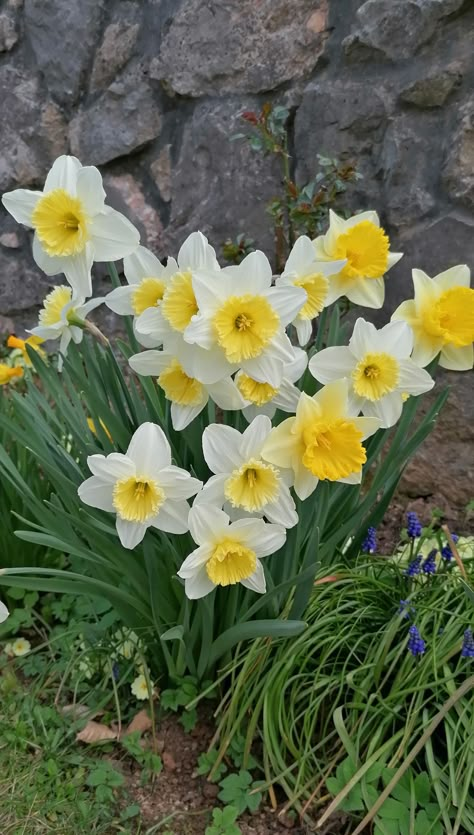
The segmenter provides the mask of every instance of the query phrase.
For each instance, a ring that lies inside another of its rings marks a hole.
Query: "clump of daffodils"
[[[62,357],[72,343],[79,345],[86,331],[95,332],[87,317],[101,302],[118,315],[130,317],[135,337],[143,349],[129,357],[130,373],[150,377],[169,406],[169,426],[159,426],[154,415],[131,432],[127,449],[90,455],[86,462],[91,474],[77,489],[81,503],[114,517],[118,539],[124,549],[133,550],[154,530],[161,537],[185,537],[174,551],[181,556],[177,572],[188,598],[202,598],[220,587],[240,585],[253,592],[266,592],[266,558],[279,561],[289,529],[298,527],[301,501],[317,500],[320,481],[360,485],[367,465],[366,439],[397,424],[407,400],[429,391],[435,383],[427,367],[436,357],[445,368],[464,370],[473,367],[474,295],[467,266],[458,265],[432,279],[420,270],[413,270],[414,298],[403,302],[381,329],[359,314],[345,343],[325,343],[321,316],[342,297],[357,307],[372,309],[383,307],[386,275],[402,256],[391,251],[390,242],[375,212],[369,211],[344,219],[330,211],[328,230],[314,240],[302,235],[293,246],[281,276],[274,278],[269,260],[261,250],[248,254],[238,266],[222,267],[205,235],[195,231],[165,263],[139,243],[139,234],[123,216],[106,205],[100,172],[70,156],[59,157],[48,175],[43,192],[20,190],[3,195],[4,206],[18,221],[34,229],[33,256],[47,275],[65,274],[46,297],[31,339],[58,340]],[[92,262],[122,259],[126,283],[101,298],[92,298]],[[201,479],[177,462],[170,442],[176,432],[193,431],[193,445],[200,445],[205,463]],[[145,675],[137,675],[131,690],[138,699],[149,697]],[[123,654],[135,652],[131,638],[123,642]],[[98,445],[97,428],[92,421],[91,432]]]

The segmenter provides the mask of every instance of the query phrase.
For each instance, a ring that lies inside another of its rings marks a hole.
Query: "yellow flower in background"
[[[29,653],[31,649],[31,645],[29,641],[23,638],[17,638],[11,645],[11,650],[14,656],[20,657],[25,655]]]
[[[27,346],[39,352],[42,357],[45,357],[45,352],[39,347],[44,341],[44,339],[36,335],[31,336],[24,340],[19,338],[14,335],[10,335],[7,340],[7,347],[19,350],[22,352],[23,360],[27,366],[31,366],[31,361],[27,351]]]
[[[329,211],[329,228],[325,235],[318,236],[313,242],[316,260],[324,262],[345,260],[346,264],[338,273],[330,277],[325,307],[344,295],[355,304],[372,308],[382,308],[385,295],[384,274],[401,259],[402,253],[391,253],[389,239],[381,227],[377,213],[373,211],[363,212],[346,220],[338,216],[333,210]]]
[[[15,379],[22,378],[24,373],[22,368],[18,366],[12,367],[4,363],[0,363],[0,386],[5,385],[11,382]]]
[[[87,417],[87,423],[91,433],[97,436],[97,430],[96,425],[94,421],[91,417]],[[110,441],[113,441],[112,436],[105,424],[100,418],[99,423],[102,428]]]
[[[412,359],[417,365],[425,367],[440,353],[439,365],[447,369],[461,371],[470,370],[474,363],[473,343],[474,339],[474,289],[470,288],[470,269],[465,265],[457,265],[431,278],[421,270],[415,268],[412,272],[414,288],[414,299],[403,302],[392,315],[392,320],[405,320],[414,332],[414,345]]]
[[[144,674],[139,674],[134,680],[131,685],[131,691],[134,696],[139,700],[144,700],[149,698],[149,693],[146,679]]]
[[[263,458],[278,467],[293,470],[295,493],[303,500],[309,497],[316,487],[320,479],[356,484],[361,482],[362,468],[366,460],[366,453],[362,441],[380,428],[380,419],[373,417],[355,417],[349,403],[349,383],[347,379],[339,379],[327,385],[311,398],[303,392],[300,397],[294,417],[289,418],[271,430],[261,452]]]

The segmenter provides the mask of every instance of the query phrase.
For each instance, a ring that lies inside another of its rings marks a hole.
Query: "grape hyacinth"
[[[409,618],[416,612],[415,607],[412,606],[409,600],[400,599],[399,604],[398,614],[400,614],[405,618]]]
[[[409,563],[404,573],[408,577],[413,577],[419,574],[421,569],[422,557],[420,553]]]
[[[377,549],[377,545],[376,528],[372,526],[368,528],[365,539],[364,539],[361,547],[363,553],[371,554],[375,553]]]
[[[472,629],[469,628],[465,630],[464,635],[463,642],[461,650],[461,657],[466,658],[474,658],[474,638],[473,634]]]
[[[426,647],[426,643],[421,637],[420,633],[418,629],[414,624],[409,629],[409,636],[407,648],[410,653],[415,657],[422,655],[425,651]]]
[[[436,573],[436,558],[437,550],[433,548],[429,553],[422,565],[422,570],[425,574],[430,575]]]
[[[422,526],[415,512],[407,512],[407,533],[410,538],[415,538],[421,535],[422,530]]]
[[[449,562],[453,556],[451,548],[448,542],[446,545],[441,548],[441,555],[445,560]],[[451,536],[454,543],[458,543],[457,542],[459,538],[454,532]]]

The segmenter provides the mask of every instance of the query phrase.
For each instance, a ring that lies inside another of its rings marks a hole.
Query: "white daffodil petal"
[[[162,351],[154,350],[148,350],[132,355],[129,359],[129,366],[137,373],[144,376],[158,376],[170,363],[171,359],[170,355]]]
[[[182,534],[188,532],[188,522],[189,506],[186,501],[170,501],[166,500],[159,510],[158,514],[150,520],[150,524],[154,527],[167,533]]]
[[[315,255],[313,243],[308,236],[303,235],[298,238],[293,246],[286,262],[283,274],[285,276],[290,273],[301,274],[307,269],[308,264],[311,264],[315,259]]]
[[[105,298],[101,297],[97,297],[99,298],[91,299],[85,303],[78,306],[75,309],[80,318],[86,318],[87,315],[105,302]],[[74,306],[74,299],[72,302],[72,306]]]
[[[108,308],[118,315],[132,315],[134,312],[132,304],[133,293],[136,291],[133,285],[131,285],[117,287],[105,296],[105,303]]]
[[[139,232],[124,215],[106,206],[104,212],[94,217],[91,226],[91,239],[94,255],[94,260],[98,262],[107,261],[114,261],[132,253],[139,244]]]
[[[353,418],[353,422],[357,429],[357,430],[362,432],[362,440],[364,440],[368,437],[374,434],[380,428],[380,418],[373,416],[366,416],[360,417]]]
[[[294,489],[297,496],[303,501],[309,497],[314,491],[319,483],[319,479],[303,466],[303,465],[298,459],[295,466]]]
[[[166,271],[166,269],[156,256],[144,246],[138,246],[136,250],[130,254],[124,257],[124,272],[128,283],[132,285],[140,283],[143,278],[155,277],[162,278]]]
[[[380,421],[380,428],[389,428],[395,424],[399,419],[402,413],[403,407],[403,401],[401,392],[397,391],[388,394],[378,400],[373,402],[366,400],[363,407],[364,416],[376,418]]]
[[[193,576],[196,572],[198,570],[206,564],[212,553],[212,547],[208,543],[198,547],[188,555],[182,564],[178,572],[178,576],[182,577],[183,579],[187,579]]]
[[[357,361],[354,355],[348,347],[342,346],[338,347],[331,347],[321,350],[310,359],[309,364],[309,369],[313,377],[319,381],[325,384],[344,377],[350,377]]]
[[[211,424],[205,428],[202,438],[202,446],[204,457],[209,468],[215,473],[226,472],[230,472],[241,465],[240,447],[241,439],[240,433],[235,429],[229,426],[222,424]]]
[[[228,362],[222,350],[215,346],[211,349],[207,350],[195,344],[191,345],[181,340],[181,343],[175,349],[176,354],[186,374],[197,379],[205,385],[212,385],[229,376],[237,370],[238,366]]]
[[[69,155],[61,155],[54,162],[46,178],[44,186],[44,193],[57,189],[63,189],[73,196],[76,196],[76,188],[77,176],[82,167],[81,163],[76,157]]]
[[[292,467],[293,460],[297,452],[298,446],[298,440],[295,434],[291,431],[295,423],[295,418],[288,418],[276,427],[274,427],[266,440],[261,453],[263,458],[279,467],[287,469]]]
[[[470,287],[470,270],[466,263],[449,268],[431,279],[436,285],[442,292],[457,286]]]
[[[113,484],[118,480],[135,475],[136,469],[134,463],[124,455],[120,453],[112,453],[107,456],[100,454],[95,454],[87,457],[87,462],[88,466],[93,475],[99,477],[102,481]]]
[[[432,389],[435,381],[431,377],[428,372],[418,366],[410,358],[399,362],[399,375],[398,388],[401,392],[412,395],[419,395]]]
[[[286,326],[293,320],[306,302],[308,297],[306,291],[302,288],[291,285],[289,286],[281,285],[273,287],[268,291],[267,296],[268,300],[273,308],[279,315],[282,325]]]
[[[57,256],[53,257],[48,255],[43,249],[40,241],[36,233],[33,238],[32,251],[33,257],[36,263],[44,273],[48,276],[56,275],[64,271],[64,267],[65,259]],[[89,293],[84,295],[91,295]]]
[[[165,491],[167,499],[174,501],[177,500],[188,499],[200,491],[202,487],[202,481],[190,476],[188,471],[174,465],[171,465],[161,470],[159,476],[159,481],[160,485]]]
[[[241,437],[239,452],[243,462],[251,458],[256,458],[260,456],[264,443],[270,432],[272,427],[270,419],[263,415],[258,415],[246,429]]]
[[[277,407],[286,412],[295,413],[301,392],[294,384],[285,379],[284,378],[277,393],[270,403],[263,405],[269,407],[269,411],[264,412],[271,418],[274,416],[270,412]]]
[[[0,601],[0,623],[3,623],[9,616],[9,611],[8,609],[2,601]]]
[[[32,227],[32,214],[39,200],[43,196],[42,192],[37,192],[25,189],[17,189],[13,191],[5,193],[2,198],[2,202],[7,210],[17,222],[29,227]]]
[[[136,467],[137,474],[154,474],[171,464],[171,452],[169,443],[162,429],[157,425],[150,422],[145,422],[135,432],[127,449],[126,456],[132,460]]]
[[[293,527],[298,523],[299,519],[298,515],[296,511],[295,503],[288,488],[285,484],[281,484],[279,496],[277,500],[265,506],[264,511],[265,517],[271,522],[282,525],[288,529]]]
[[[193,506],[190,511],[188,520],[189,528],[192,537],[196,544],[201,545],[218,540],[219,537],[227,534],[229,523],[229,516],[217,507],[210,505],[199,504]]]
[[[98,169],[93,166],[84,166],[77,172],[76,189],[77,196],[81,201],[87,213],[91,217],[103,211],[106,194],[102,182],[102,177]]]
[[[358,360],[363,358],[369,352],[373,351],[373,346],[377,336],[377,331],[373,323],[367,321],[360,317],[356,321],[354,326],[352,335],[349,341],[349,348],[351,352]]]
[[[189,269],[194,270],[205,270],[218,271],[219,267],[213,247],[209,244],[207,239],[201,232],[197,231],[189,235],[180,248],[177,259],[180,270],[185,270]]]
[[[259,559],[269,555],[280,549],[283,545],[286,539],[286,530],[282,525],[266,523],[261,519],[245,518],[232,523],[229,529],[229,536],[232,537],[233,533],[238,533],[245,545],[254,551],[256,555]]]
[[[215,586],[207,575],[205,567],[193,575],[185,580],[185,593],[188,599],[200,599],[206,596],[215,589]]]
[[[171,414],[172,424],[175,431],[183,431],[202,411],[205,407],[208,401],[206,396],[202,401],[202,402],[194,406],[186,406],[173,402],[171,404]]]
[[[102,510],[112,512],[114,511],[113,498],[113,487],[110,482],[106,482],[96,476],[92,476],[84,481],[78,488],[78,495],[82,502],[92,507]]]
[[[348,285],[345,294],[349,300],[358,305],[374,309],[378,309],[383,307],[385,296],[385,288],[384,279],[381,277],[374,279],[360,279],[352,285]]]
[[[402,360],[409,357],[413,348],[413,332],[408,324],[402,320],[395,320],[390,322],[378,331],[372,349],[389,354],[398,359]]]
[[[306,345],[310,339],[312,334],[312,320],[306,319],[304,320],[297,318],[294,323],[296,329],[299,345],[302,346]]]
[[[258,250],[247,255],[238,266],[233,273],[231,272],[232,268],[227,268],[222,272],[238,275],[238,282],[236,285],[239,289],[239,294],[249,294],[256,295],[267,292],[271,286],[272,278],[272,270],[267,257],[262,251]]]
[[[235,383],[229,376],[219,382],[207,385],[208,394],[220,409],[227,410],[233,410],[242,409],[246,403]]]
[[[416,338],[412,354],[411,359],[415,364],[423,368],[430,364],[434,358],[438,355],[443,347],[443,339],[429,336],[429,335],[419,332]]]
[[[268,354],[264,354],[253,359],[242,362],[242,369],[250,377],[258,382],[266,383],[275,388],[279,387],[283,378],[284,366],[283,361],[276,359]]]
[[[203,316],[199,315],[196,315],[192,317],[190,324],[186,328],[183,335],[184,336],[184,340],[190,344],[196,343],[205,349],[210,349],[215,344],[216,340],[214,329],[211,321]]]
[[[252,591],[262,594],[266,592],[266,583],[264,571],[262,564],[258,561],[255,571],[251,576],[245,579],[241,580],[242,585]]]
[[[225,484],[228,478],[228,472],[216,475],[210,477],[201,491],[196,496],[194,500],[193,507],[195,507],[200,504],[214,505],[220,508],[224,505],[225,499]]]
[[[121,543],[124,548],[131,550],[135,548],[143,539],[147,530],[148,525],[146,524],[132,522],[116,517],[116,529]]]
[[[92,293],[92,286],[91,271],[93,260],[93,254],[91,246],[87,245],[85,249],[77,255],[68,257],[63,259],[64,263],[62,267],[67,280],[75,292],[82,297],[89,297]]]
[[[439,362],[440,366],[448,370],[459,371],[468,371],[473,368],[474,354],[474,345],[470,345],[457,347],[452,345],[447,345],[442,348]]]

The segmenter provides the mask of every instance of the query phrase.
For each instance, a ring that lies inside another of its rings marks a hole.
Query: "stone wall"
[[[354,209],[377,208],[393,239],[393,248],[407,254],[389,276],[387,313],[410,291],[410,269],[414,264],[433,274],[455,263],[472,262],[474,243],[474,1],[469,0],[157,0],[2,0],[0,15],[0,190],[40,186],[53,159],[61,153],[75,153],[83,163],[101,166],[111,203],[126,212],[141,230],[144,241],[160,255],[175,251],[185,235],[199,227],[218,249],[227,236],[247,231],[263,249],[272,249],[271,233],[263,204],[279,190],[278,173],[269,160],[228,139],[236,130],[239,113],[268,101],[288,105],[292,109],[291,148],[295,175],[301,182],[312,175],[318,151],[356,161],[364,176],[351,195]],[[29,255],[28,234],[3,213],[0,219],[0,313],[19,323],[30,323],[47,286]]]

